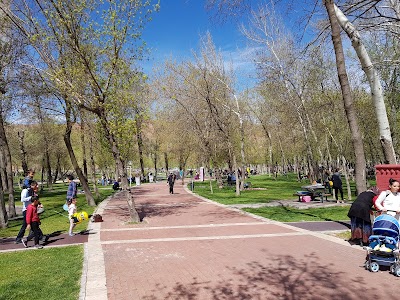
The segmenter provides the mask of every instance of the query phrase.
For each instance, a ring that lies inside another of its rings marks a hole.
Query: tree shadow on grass
[[[295,212],[297,213],[295,214],[299,214],[309,216],[316,218],[323,219],[324,221],[328,221],[332,222],[337,223],[346,227],[349,229],[351,229],[351,225],[348,223],[341,221],[334,220],[329,218],[321,218],[321,216],[305,212],[304,210],[299,210]],[[293,210],[291,210],[286,206],[282,206],[284,210],[288,212],[289,213],[293,213]]]
[[[249,262],[246,267],[240,268],[228,266],[220,275],[220,279],[214,282],[200,279],[195,277],[187,282],[178,282],[172,287],[158,285],[156,289],[142,299],[149,300],[174,299],[210,299],[219,300],[224,299],[228,300],[257,299],[261,300],[268,299],[288,299],[293,300],[316,299],[330,299],[334,300],[353,299],[387,299],[394,296],[394,292],[389,283],[384,287],[373,286],[363,278],[357,277],[347,273],[338,271],[328,262],[322,262],[316,254],[311,254],[300,260],[288,255],[279,255],[271,256],[267,264],[256,261]]]

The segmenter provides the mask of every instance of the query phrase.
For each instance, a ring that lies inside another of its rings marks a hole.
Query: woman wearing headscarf
[[[356,200],[352,204],[348,213],[348,216],[351,220],[351,237],[349,241],[361,245],[368,244],[368,239],[372,233],[372,227],[370,211],[374,203],[373,202],[374,198],[379,194],[379,189],[376,187],[372,187],[369,189],[359,194]]]

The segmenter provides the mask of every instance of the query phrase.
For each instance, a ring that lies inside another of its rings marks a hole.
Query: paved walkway
[[[176,186],[174,195],[168,195],[168,186],[164,183],[144,185],[133,190],[138,210],[144,221],[140,224],[129,224],[127,205],[121,194],[102,204],[103,223],[94,223],[100,235],[90,235],[88,244],[87,279],[81,297],[85,299],[133,300],[196,299],[370,299],[397,297],[398,293],[399,279],[385,270],[377,274],[366,271],[363,267],[365,251],[336,237],[257,217],[200,198],[189,193],[180,185]]]
[[[166,182],[144,185],[133,189],[137,208],[144,222],[138,224],[130,224],[127,204],[122,193],[100,204],[97,212],[103,215],[103,223],[90,223],[88,241],[85,245],[85,258],[80,299],[113,300],[216,299],[365,299],[396,298],[400,279],[384,270],[374,274],[363,269],[365,251],[331,235],[294,226],[269,220],[244,213],[236,209],[217,204],[192,194],[177,183],[174,195],[169,195]],[[315,228],[328,223],[311,222]],[[331,222],[336,226],[346,228],[345,224]],[[325,227],[319,229],[325,231]]]

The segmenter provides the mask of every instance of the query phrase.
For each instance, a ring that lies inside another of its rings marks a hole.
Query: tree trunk
[[[136,134],[138,147],[139,161],[142,174],[142,176],[145,176],[144,164],[143,153],[143,144],[142,125],[142,117],[141,115],[136,117]]]
[[[347,162],[344,156],[342,154],[342,168],[344,173],[346,185],[347,187],[347,198],[350,202],[352,200],[352,196],[350,183],[348,171],[347,164]]]
[[[90,135],[90,141],[89,152],[91,166],[92,180],[92,181],[94,192],[97,198],[101,197],[100,196],[97,185],[96,176],[96,169],[94,157],[93,150],[93,137],[94,136]]]
[[[55,184],[57,180],[59,172],[60,174],[61,172],[61,164],[60,162],[61,158],[61,154],[59,153],[58,152],[56,156],[57,160],[55,171],[53,182],[53,184]]]
[[[45,156],[46,160],[47,178],[48,186],[49,190],[52,190],[53,188],[53,182],[51,168],[50,159],[50,155],[48,149],[46,149]]]
[[[236,159],[236,155],[232,152],[232,158],[234,171],[236,179],[236,185],[235,183],[236,190],[235,194],[236,196],[240,196],[241,193],[240,188],[240,181],[238,171],[237,163]]]
[[[134,199],[130,189],[125,191],[125,196],[127,200],[131,221],[135,223],[139,223],[140,222],[140,218],[138,213],[136,209]]]
[[[0,228],[4,228],[8,227],[8,217],[5,205],[5,203],[2,181],[0,177]],[[0,176],[1,178],[1,173]]]
[[[155,151],[153,160],[154,164],[154,171],[155,169],[154,177],[154,181],[157,182],[157,154]]]
[[[326,8],[331,26],[332,32],[332,39],[334,47],[339,80],[341,87],[344,106],[351,133],[353,146],[354,147],[356,162],[356,173],[355,175],[357,192],[360,193],[366,190],[366,166],[365,155],[363,147],[361,132],[360,132],[357,120],[356,112],[353,105],[353,101],[347,74],[346,69],[342,43],[340,35],[340,27],[337,21],[335,14],[334,4],[333,0],[324,0],[324,4]]]
[[[27,154],[25,149],[24,140],[24,131],[18,131],[18,136],[20,152],[22,169],[23,169],[23,173],[26,174],[28,173],[27,158],[26,159]]]
[[[166,171],[166,176],[168,179],[169,164],[168,157],[168,153],[166,152],[164,152],[164,159]]]
[[[8,190],[7,175],[6,167],[5,156],[3,149],[4,148],[0,148],[0,174],[2,182],[2,187],[3,191],[4,191]]]
[[[47,171],[47,185],[50,191],[51,189],[52,191],[52,181],[51,166],[50,162],[49,145],[48,133],[46,128],[44,119],[41,107],[40,101],[38,97],[37,98],[36,96],[35,101],[37,108],[37,114],[40,124],[41,130],[43,135],[44,147],[44,154],[42,168],[43,166],[42,173],[42,182],[43,184],[44,169],[48,170]]]
[[[122,189],[126,190],[128,187],[127,173],[125,167],[125,163],[122,158],[118,147],[117,142],[115,139],[115,137],[110,130],[110,129],[105,113],[104,109],[100,109],[97,113],[98,116],[106,137],[109,143],[111,150],[112,153],[119,172],[121,176],[121,179]]]
[[[85,130],[84,119],[83,121],[84,115],[82,111],[81,112],[81,124],[80,133],[82,152],[83,159],[82,163],[83,167],[83,172],[85,177],[88,178],[88,171],[86,155],[86,151],[85,134]]]
[[[85,193],[86,200],[89,206],[95,206],[96,204],[93,196],[88,185],[88,182],[82,171],[79,166],[71,143],[71,138],[72,124],[70,120],[71,116],[71,104],[66,101],[66,105],[67,105],[65,113],[66,121],[66,129],[64,135],[64,140],[71,162],[78,177],[81,183],[81,185]]]
[[[382,91],[382,87],[380,81],[380,77],[373,65],[368,53],[363,44],[359,32],[336,5],[334,5],[336,16],[341,27],[346,33],[350,39],[359,59],[365,74],[368,79],[371,91],[372,101],[374,105],[380,134],[380,140],[386,163],[393,164],[397,163],[391,135],[390,125],[388,120],[386,108]]]
[[[11,155],[6,135],[4,126],[3,113],[4,112],[0,111],[0,149],[4,154],[4,159],[3,163],[5,163],[6,178],[8,195],[8,205],[9,209],[8,216],[12,218],[16,216],[15,204],[14,199],[13,179],[12,162]]]

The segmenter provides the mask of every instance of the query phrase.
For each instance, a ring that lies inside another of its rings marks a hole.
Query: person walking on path
[[[15,243],[17,244],[21,243],[21,241],[25,233],[27,227],[26,218],[26,212],[28,207],[31,203],[31,198],[34,194],[34,190],[37,185],[36,181],[29,180],[28,185],[30,187],[24,187],[22,191],[21,192],[21,201],[23,205],[22,207],[23,221],[22,225],[18,234],[16,238]]]
[[[371,216],[370,212],[373,205],[373,200],[379,193],[379,189],[376,187],[372,187],[369,189],[359,194],[356,199],[351,206],[349,210],[348,215],[351,221],[351,237],[348,241],[360,245],[368,244],[368,239],[372,233],[372,229]]]
[[[324,173],[324,185],[326,190],[330,195],[332,192],[332,188],[331,183],[332,183],[330,174],[329,170],[326,170]]]
[[[381,192],[375,203],[376,208],[394,217],[399,221],[400,217],[400,192],[399,194],[400,185],[399,181],[391,178],[389,180],[389,190]]]
[[[34,180],[33,179],[35,172],[31,169],[29,170],[28,170],[27,174],[23,181],[23,185],[22,187],[23,189],[27,188],[26,189],[30,187],[30,182]]]
[[[344,198],[343,197],[343,192],[341,176],[339,172],[339,169],[335,169],[335,171],[331,178],[333,183],[333,188],[335,192],[335,198],[338,204],[339,203],[343,203]],[[340,202],[338,199],[338,192],[340,192],[341,200]]]
[[[173,189],[175,181],[175,173],[174,175],[171,171],[170,173],[167,180],[168,181],[169,189],[169,193],[172,194],[174,193]]]
[[[67,178],[69,183],[67,191],[67,195],[66,197],[67,203],[73,199],[76,199],[77,197],[77,186],[76,182],[72,181],[74,180],[74,177],[71,175],[67,175]]]
[[[31,197],[31,204],[28,206],[26,214],[26,218],[27,228],[28,230],[32,230],[26,240],[22,239],[23,246],[27,248],[28,247],[28,243],[33,237],[34,239],[34,243],[36,248],[42,250],[43,246],[39,244],[40,232],[40,220],[39,216],[37,212],[37,209],[40,204],[38,196],[35,195]]]
[[[71,199],[68,203],[68,214],[70,222],[69,232],[69,236],[74,236],[73,230],[76,225],[77,221],[76,217],[74,217],[74,215],[77,211],[76,203],[76,199]]]

